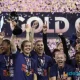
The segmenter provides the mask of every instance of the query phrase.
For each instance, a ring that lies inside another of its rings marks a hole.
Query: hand
[[[64,71],[63,75],[61,75],[62,80],[67,80],[68,76]]]
[[[57,78],[57,80],[63,80],[61,78]]]
[[[31,27],[27,24],[25,24],[26,33],[27,32],[31,32]]]
[[[0,32],[0,39],[3,39],[5,35],[5,34],[4,30],[3,32]]]
[[[13,20],[11,21],[13,26],[15,27],[17,25],[16,21]]]
[[[11,20],[5,19],[9,24],[10,22],[10,26],[14,27],[18,24],[13,20]]]
[[[47,32],[47,21],[46,24],[43,24],[43,33],[46,34]]]
[[[57,34],[60,35],[64,35],[61,33]]]
[[[38,21],[34,21],[36,22],[33,22],[32,28],[36,28],[38,25]]]
[[[67,80],[67,77],[62,77],[62,79],[60,80]]]

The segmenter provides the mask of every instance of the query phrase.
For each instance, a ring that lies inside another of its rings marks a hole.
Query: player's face
[[[76,46],[76,50],[79,51],[80,51],[80,44],[79,42]]]
[[[76,58],[75,56],[76,60],[76,61],[79,65],[80,63],[80,54],[76,54]]]
[[[61,51],[63,52],[63,45],[64,44],[60,43],[57,48]]]
[[[2,44],[3,52],[7,52],[10,48],[10,45],[6,42],[2,42]]]
[[[31,43],[29,42],[25,42],[23,50],[24,54],[30,54],[31,50]]]
[[[44,46],[42,41],[38,42],[36,44],[36,50],[38,54],[43,54],[44,50]]]
[[[56,59],[55,58],[55,56],[56,56],[61,53],[59,52],[61,51],[57,51],[54,53],[52,53],[56,55],[52,58]]]
[[[57,63],[59,66],[63,66],[65,63],[66,59],[64,54],[62,53],[57,54],[59,55],[55,55],[55,59]]]

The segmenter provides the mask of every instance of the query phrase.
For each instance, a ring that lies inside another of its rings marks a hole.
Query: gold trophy
[[[19,23],[18,19],[19,21],[17,12],[11,12],[9,16],[11,22],[12,21],[14,25],[14,27],[13,34],[16,35],[20,35],[22,32],[22,30],[19,25]]]

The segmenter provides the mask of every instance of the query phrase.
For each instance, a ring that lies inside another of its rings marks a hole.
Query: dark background
[[[25,19],[25,21],[24,22],[20,22],[19,20],[19,23],[20,25],[24,23],[26,23],[27,19],[31,17],[36,16],[40,17],[43,21],[44,23],[44,17],[50,17],[50,21],[49,19],[50,23],[49,25],[50,29],[54,29],[55,27],[55,17],[65,17],[69,22],[69,26],[70,24],[69,29],[69,30],[63,34],[67,37],[70,37],[72,34],[76,32],[75,27],[75,21],[80,17],[80,13],[74,14],[76,13],[71,14],[73,13],[52,13],[48,12],[50,13],[46,12],[36,12],[32,13],[28,12],[18,12],[18,15],[24,17]],[[10,37],[12,33],[12,31],[11,31],[9,23],[8,24],[6,20],[5,23],[3,26],[2,31],[4,30],[6,34],[6,37]],[[9,18],[9,14],[11,13],[8,12],[4,12],[0,14],[0,20],[2,15],[4,16],[4,19],[8,19]],[[51,33],[49,34],[48,32],[48,37],[52,38],[53,37],[57,37],[57,34],[55,33]],[[40,32],[35,34],[35,37],[42,37],[42,31]],[[20,35],[16,37],[23,37],[24,39],[25,35],[25,32],[24,32]],[[64,23],[63,22],[61,23],[60,21],[60,25],[61,27],[59,28],[63,28],[64,27]]]

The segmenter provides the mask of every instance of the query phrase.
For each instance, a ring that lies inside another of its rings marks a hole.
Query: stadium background
[[[22,12],[22,13],[24,12],[28,12],[32,15],[35,13],[33,12],[38,12],[40,15],[43,11],[43,13],[46,12],[44,13],[49,13],[54,15],[55,13],[56,12],[57,12],[56,14],[58,13],[59,15],[60,13],[63,14],[63,15],[60,16],[65,16],[67,18],[68,16],[64,14],[66,14],[76,15],[75,19],[72,17],[70,21],[73,20],[74,22],[72,23],[70,23],[72,22],[68,23],[72,25],[69,27],[74,27],[74,28],[68,29],[74,31],[70,33],[75,33],[75,27],[75,25],[73,24],[77,18],[79,18],[80,14],[78,14],[80,10],[80,0],[32,0],[34,1],[30,0],[0,0],[0,20],[1,18],[3,13],[5,12],[9,12],[13,11]],[[48,42],[50,49],[53,49],[53,47],[56,47],[56,42],[57,44],[60,40],[56,38],[52,40],[53,36],[49,37],[51,36],[48,36]],[[5,33],[8,38],[10,37],[11,33],[10,33],[10,29],[6,27],[10,27],[11,26],[7,26],[5,27],[1,30],[5,30]],[[15,42],[17,45],[20,41],[22,37],[21,35],[21,38],[17,38],[15,41]],[[42,36],[42,32],[41,33],[40,31],[39,36]],[[8,25],[9,24],[5,22],[4,25]],[[4,17],[5,19],[5,15],[3,15]],[[42,15],[41,15],[42,17],[44,16]],[[69,34],[68,37],[70,37]],[[38,35],[37,37],[39,38]],[[30,17],[29,15],[28,17]],[[8,29],[9,31],[7,31]]]

